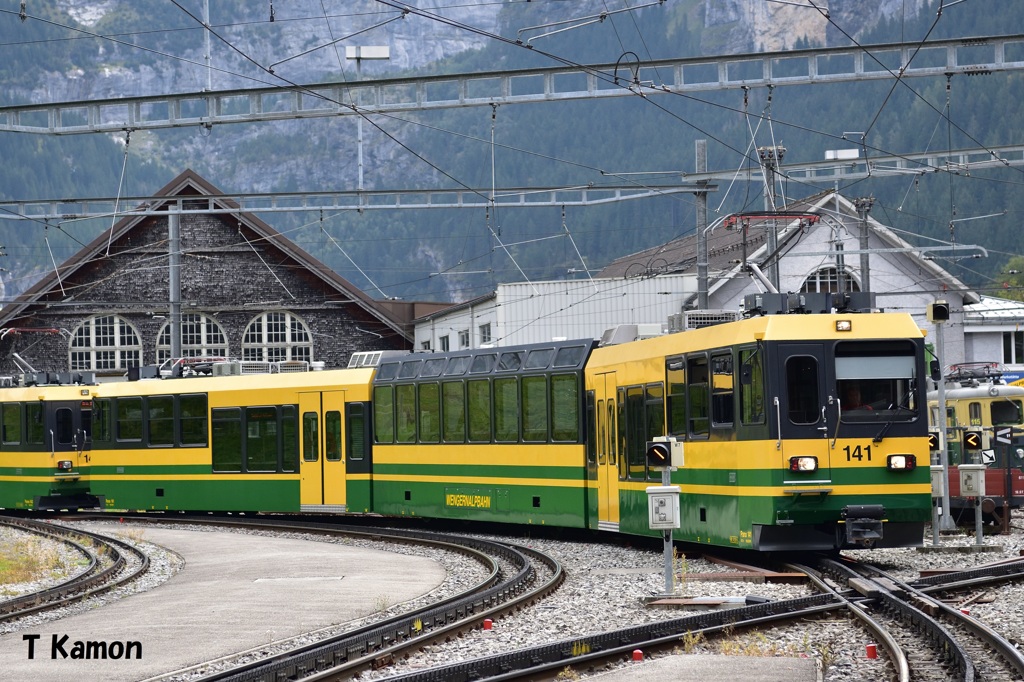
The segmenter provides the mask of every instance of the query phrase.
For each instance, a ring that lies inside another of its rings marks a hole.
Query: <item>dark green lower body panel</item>
[[[549,525],[561,527],[585,528],[587,523],[585,511],[588,507],[586,489],[579,486],[550,486],[538,485],[520,486],[510,483],[495,485],[469,484],[465,485],[414,481],[382,481],[374,479],[373,486],[374,511],[383,515],[455,519],[520,524]]]
[[[97,480],[92,483],[93,493],[104,496],[106,508],[115,509],[170,511],[242,511],[297,512],[300,507],[300,495],[299,482],[293,479],[286,480],[269,478],[254,480],[231,480],[214,478],[198,480]]]

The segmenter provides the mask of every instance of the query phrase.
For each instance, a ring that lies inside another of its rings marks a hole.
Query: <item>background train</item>
[[[763,551],[921,545],[931,506],[923,335],[909,315],[888,313],[798,314],[769,314],[644,340],[583,340],[438,353],[357,353],[348,369],[242,375],[240,363],[215,363],[194,377],[94,383],[89,376],[29,375],[17,386],[0,389],[0,507],[15,509],[179,510],[375,514],[545,525],[651,536],[647,488],[662,484],[662,470],[648,460],[657,437],[677,440],[670,483],[680,489],[679,541]]]
[[[974,523],[975,498],[962,496],[959,464],[986,464],[985,491],[981,506],[986,521],[1009,529],[1010,511],[1019,508],[1024,500],[1024,387],[1004,384],[1002,367],[997,363],[964,363],[952,366],[945,376],[946,434],[949,468],[948,483],[952,518],[958,523],[969,525]],[[939,410],[937,390],[929,392],[929,418],[933,436],[931,441],[933,448],[938,448]]]

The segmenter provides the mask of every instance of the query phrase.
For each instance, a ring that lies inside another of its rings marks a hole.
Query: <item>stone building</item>
[[[327,368],[344,366],[353,351],[411,348],[411,334],[394,305],[377,303],[254,215],[232,209],[234,203],[217,197],[222,192],[189,169],[159,191],[147,215],[125,217],[0,312],[0,374],[14,374],[30,368],[40,371],[94,371],[99,375],[123,375],[129,367],[158,364],[171,357],[171,266],[177,262],[180,295],[181,357],[228,357],[250,361],[321,361]],[[178,249],[172,249],[172,224],[177,223]],[[151,215],[154,209],[168,215]]]

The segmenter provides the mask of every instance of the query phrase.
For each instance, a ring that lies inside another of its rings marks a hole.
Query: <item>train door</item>
[[[54,468],[67,475],[77,477],[81,475],[83,467],[87,466],[90,458],[91,436],[91,401],[58,401],[45,403],[45,418],[44,444],[52,454]]]
[[[343,453],[344,434],[343,429],[344,391],[300,392],[299,407],[301,424],[300,447],[301,454],[300,471],[300,503],[303,511],[345,511],[346,496],[345,475],[345,464]]]
[[[619,478],[617,448],[617,431],[616,388],[615,371],[600,374],[596,377],[597,423],[597,457],[599,496],[598,505],[598,528],[604,530],[618,530],[620,514],[619,507]]]
[[[829,366],[825,361],[824,345],[819,343],[780,343],[779,354],[782,362],[781,373],[781,386],[775,411],[778,422],[781,460],[779,464],[788,473],[791,456],[813,456],[817,458],[819,475],[815,481],[830,480],[830,439],[835,435],[838,417],[834,399],[827,387],[834,385]]]
[[[363,513],[371,511],[373,507],[372,494],[372,452],[370,430],[370,403],[353,402],[345,404],[346,416],[345,440],[346,474],[346,508],[348,512]]]

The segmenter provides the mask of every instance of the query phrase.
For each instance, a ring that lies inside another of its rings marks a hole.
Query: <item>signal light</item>
[[[887,459],[887,469],[894,471],[913,471],[916,467],[916,456],[911,454],[897,454],[895,455],[889,455]]]
[[[966,450],[980,450],[982,447],[982,436],[981,432],[973,431],[969,431],[964,433],[963,443]]]
[[[929,450],[935,451],[939,450],[940,445],[940,441],[939,434],[935,433],[929,433],[928,438]]]
[[[647,463],[649,467],[662,467],[671,466],[671,460],[670,443],[658,441],[653,442],[648,442],[647,446],[646,455]]]

